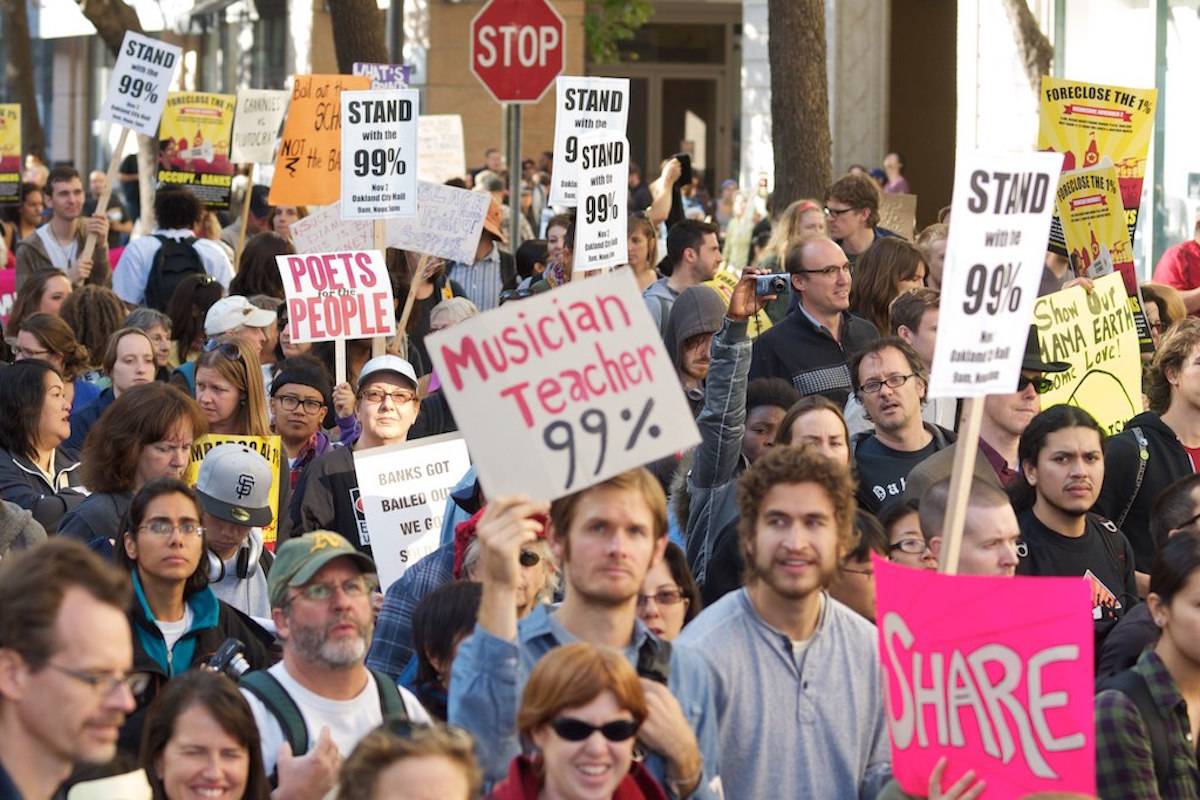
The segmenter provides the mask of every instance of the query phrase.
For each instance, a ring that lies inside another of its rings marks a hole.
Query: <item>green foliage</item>
[[[615,63],[620,57],[619,44],[632,38],[640,27],[647,22],[653,12],[650,0],[591,0],[588,4],[583,23],[588,52],[592,63],[597,64]]]

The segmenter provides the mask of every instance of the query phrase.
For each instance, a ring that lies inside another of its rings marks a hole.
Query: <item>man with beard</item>
[[[327,531],[316,531],[285,542],[278,548],[268,584],[273,620],[283,647],[283,659],[268,670],[243,675],[241,687],[251,706],[262,741],[264,767],[269,775],[277,772],[282,797],[321,798],[334,787],[340,761],[351,752],[361,738],[394,714],[427,724],[430,719],[415,697],[385,676],[367,668],[364,663],[374,624],[370,596],[374,586],[374,563],[338,534]]]

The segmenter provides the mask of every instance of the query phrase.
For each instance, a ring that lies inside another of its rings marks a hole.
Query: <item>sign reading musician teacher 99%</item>
[[[549,501],[591,486],[626,470],[692,447],[700,438],[675,371],[631,273],[620,271],[572,282],[551,292],[512,302],[427,337],[430,356],[455,417],[466,438],[484,490],[489,496],[522,494]]]

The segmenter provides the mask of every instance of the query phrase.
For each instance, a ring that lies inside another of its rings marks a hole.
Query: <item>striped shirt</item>
[[[481,312],[496,308],[499,304],[499,296],[502,290],[502,279],[500,265],[500,249],[494,241],[491,251],[481,260],[473,264],[453,262],[449,269],[448,277],[462,286],[465,296],[475,304]]]

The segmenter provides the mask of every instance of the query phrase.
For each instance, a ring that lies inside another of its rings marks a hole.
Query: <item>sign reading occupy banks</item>
[[[393,333],[395,314],[391,284],[383,257],[379,250],[277,256],[276,260],[285,289],[291,338],[296,343],[389,336]]]
[[[456,420],[466,437],[485,492],[490,496],[519,493],[547,501],[577,491],[628,469],[693,446],[700,438],[662,341],[630,271],[617,271],[569,284],[474,317],[426,338],[429,353]]]

